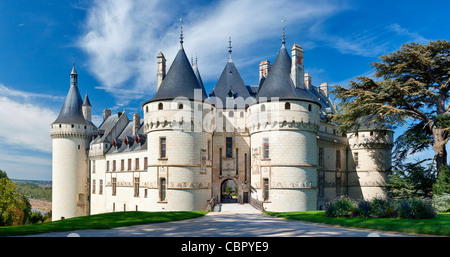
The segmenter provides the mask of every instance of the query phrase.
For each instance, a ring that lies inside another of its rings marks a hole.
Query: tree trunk
[[[433,134],[435,147],[434,148],[435,153],[436,165],[437,174],[438,176],[441,169],[441,165],[447,165],[447,156],[446,145],[444,142],[446,138],[446,131],[445,131],[441,128],[433,128]]]

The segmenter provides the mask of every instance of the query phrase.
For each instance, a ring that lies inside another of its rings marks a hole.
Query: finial
[[[182,18],[180,18],[180,45],[182,49],[183,46],[183,38],[182,23]]]
[[[282,43],[283,47],[285,44],[285,25],[284,27],[285,20],[283,17],[281,21],[283,24],[283,28]]]
[[[228,49],[229,47],[228,53],[229,51],[229,61],[233,60],[232,59],[231,55],[232,53],[232,49],[231,42],[232,44],[231,37],[229,37],[229,41],[228,42],[229,44]]]
[[[73,55],[73,68],[75,65],[75,55]]]

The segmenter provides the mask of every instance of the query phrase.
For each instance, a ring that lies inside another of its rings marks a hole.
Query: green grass
[[[168,212],[147,212],[133,211],[131,212],[117,212],[100,214],[73,218],[51,222],[38,224],[15,226],[0,227],[0,236],[7,236],[32,234],[67,231],[85,229],[109,229],[119,227],[129,226],[141,224],[157,223],[182,220],[200,217],[208,213],[205,211],[190,211]]]
[[[415,220],[411,219],[385,218],[361,218],[357,217],[345,218],[336,218],[323,216],[324,211],[291,212],[269,212],[265,211],[266,214],[277,217],[288,219],[308,221],[312,222],[345,226],[350,227],[364,228],[389,231],[393,231],[411,233],[441,235],[450,236],[450,213],[438,213],[437,217],[433,219],[419,219]]]

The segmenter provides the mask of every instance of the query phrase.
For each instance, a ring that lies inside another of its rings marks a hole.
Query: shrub
[[[370,213],[371,217],[376,218],[392,217],[396,216],[396,211],[395,206],[391,201],[382,199],[374,198],[370,203]]]
[[[446,193],[444,193],[440,195],[434,195],[433,198],[432,203],[433,201],[433,207],[439,212],[449,212],[450,210],[450,194]]]
[[[398,208],[397,206],[399,217],[403,218],[414,219],[424,219],[433,218],[437,216],[437,213],[433,207],[430,201],[419,199],[412,198],[410,199],[401,200],[398,204]]]
[[[355,202],[346,197],[341,197],[334,201],[326,204],[326,209],[324,215],[330,217],[346,217],[350,216],[357,211],[357,206]]]
[[[371,217],[371,203],[368,201],[360,201],[358,204],[358,210],[357,208],[358,216],[362,217],[366,217],[367,218]]]

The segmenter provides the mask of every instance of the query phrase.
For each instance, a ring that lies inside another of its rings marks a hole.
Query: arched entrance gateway
[[[221,184],[221,203],[237,203],[238,201],[238,187],[237,182],[233,179],[225,179]]]

